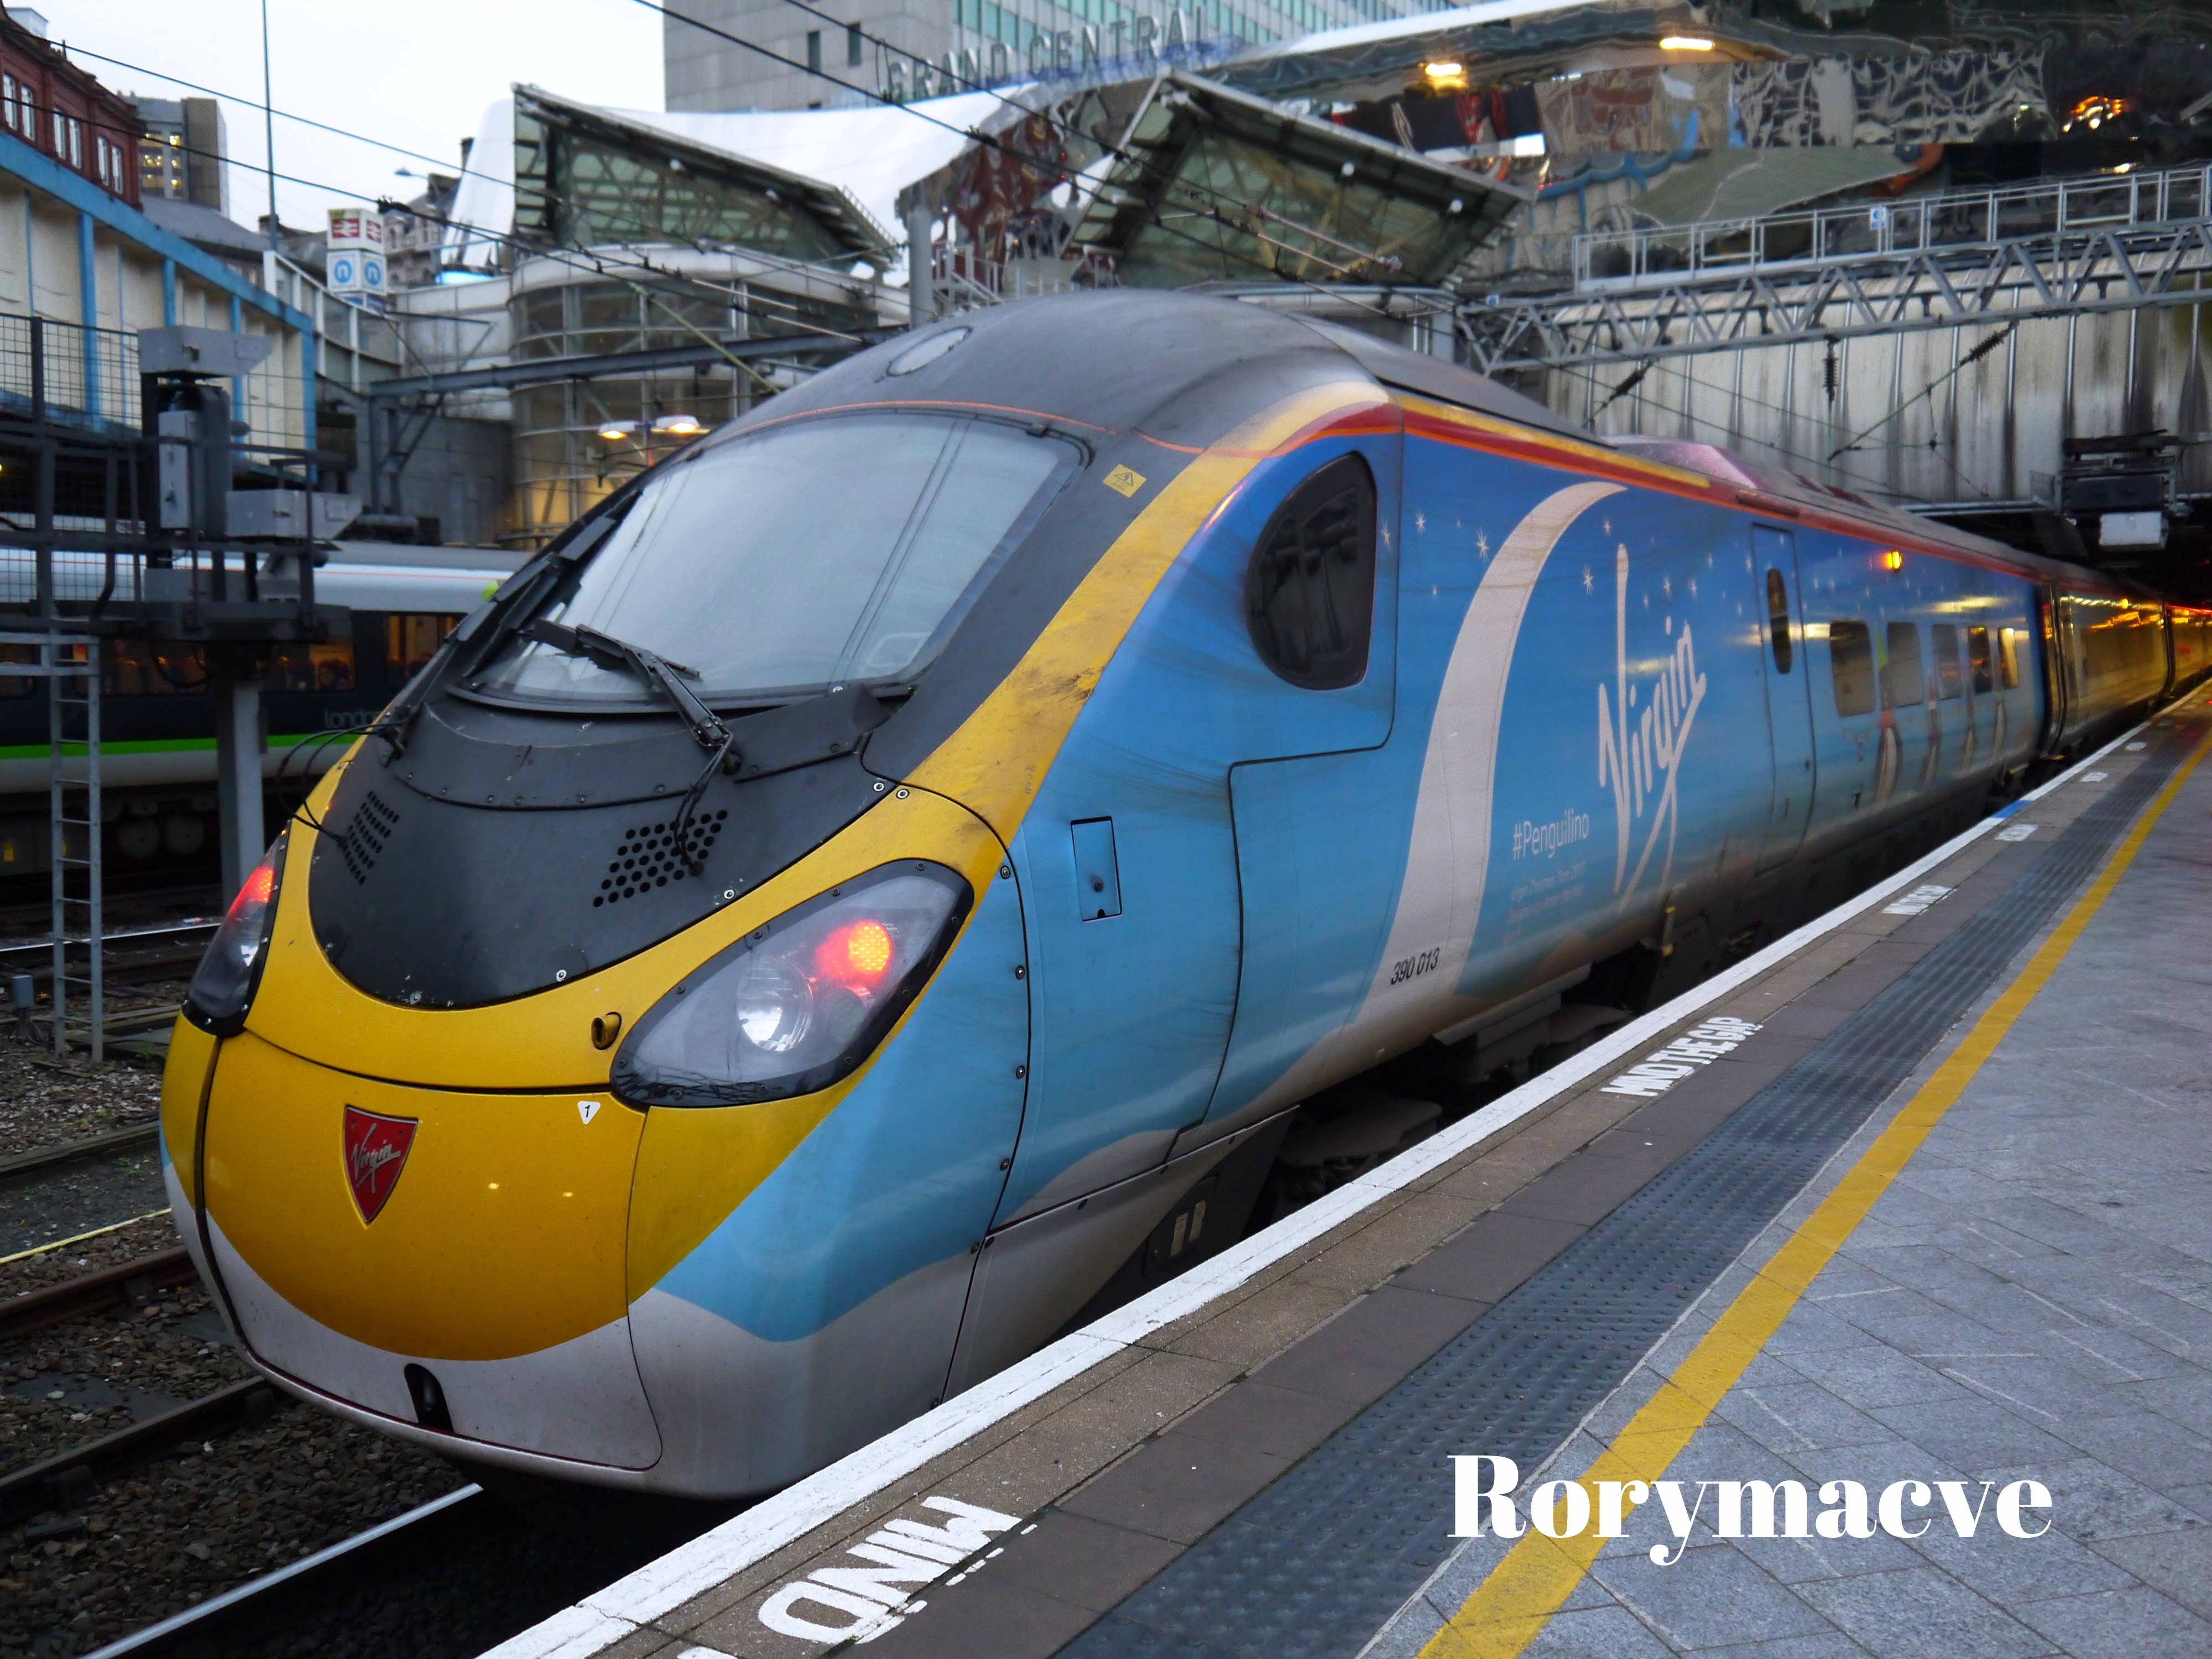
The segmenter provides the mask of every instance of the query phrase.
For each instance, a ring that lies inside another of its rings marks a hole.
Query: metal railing
[[[138,343],[136,334],[22,315],[0,313],[0,407],[18,414],[28,413],[42,389],[47,420],[81,426],[104,423],[136,429],[141,418]]]
[[[1749,218],[1582,234],[1574,238],[1571,268],[1578,291],[1636,288],[1690,277],[1797,270],[1858,260],[1893,260],[1901,256],[1976,252],[2022,239],[2084,239],[2212,217],[2212,165],[2164,171],[2111,174]]]

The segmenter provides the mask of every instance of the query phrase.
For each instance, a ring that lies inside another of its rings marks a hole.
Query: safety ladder
[[[50,804],[53,957],[52,990],[54,1052],[64,1055],[70,1035],[69,1006],[77,994],[84,999],[84,1039],[95,1064],[104,1059],[104,938],[100,694],[101,679],[100,641],[95,638],[65,639],[56,634],[48,646],[50,728]]]
[[[47,682],[49,715],[49,847],[51,869],[52,1039],[56,1057],[64,1056],[73,1036],[88,1048],[94,1061],[104,1060],[105,1016],[101,769],[100,707],[101,656],[97,637],[54,629],[38,633],[0,633],[0,646],[30,647],[38,651],[36,663],[9,661],[3,671],[11,676],[41,678]],[[83,1013],[73,1022],[70,1010],[81,1000]]]

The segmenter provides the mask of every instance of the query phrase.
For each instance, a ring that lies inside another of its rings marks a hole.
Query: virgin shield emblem
[[[376,1115],[348,1104],[344,1115],[343,1150],[346,1175],[356,1204],[365,1223],[373,1223],[389,1199],[403,1170],[419,1121]]]

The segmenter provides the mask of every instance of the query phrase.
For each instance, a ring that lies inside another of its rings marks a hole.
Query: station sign
[[[387,290],[383,216],[374,211],[356,209],[331,209],[329,215],[325,283],[332,294],[346,296],[382,296]]]

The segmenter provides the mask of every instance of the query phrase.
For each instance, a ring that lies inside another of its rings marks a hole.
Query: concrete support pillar
[[[222,889],[226,906],[266,850],[262,787],[262,756],[265,750],[259,678],[252,672],[254,665],[218,649],[210,651],[210,672],[216,708],[219,829]]]
[[[920,328],[933,319],[934,311],[931,275],[932,222],[933,217],[926,204],[916,203],[908,210],[908,258],[910,327]]]

